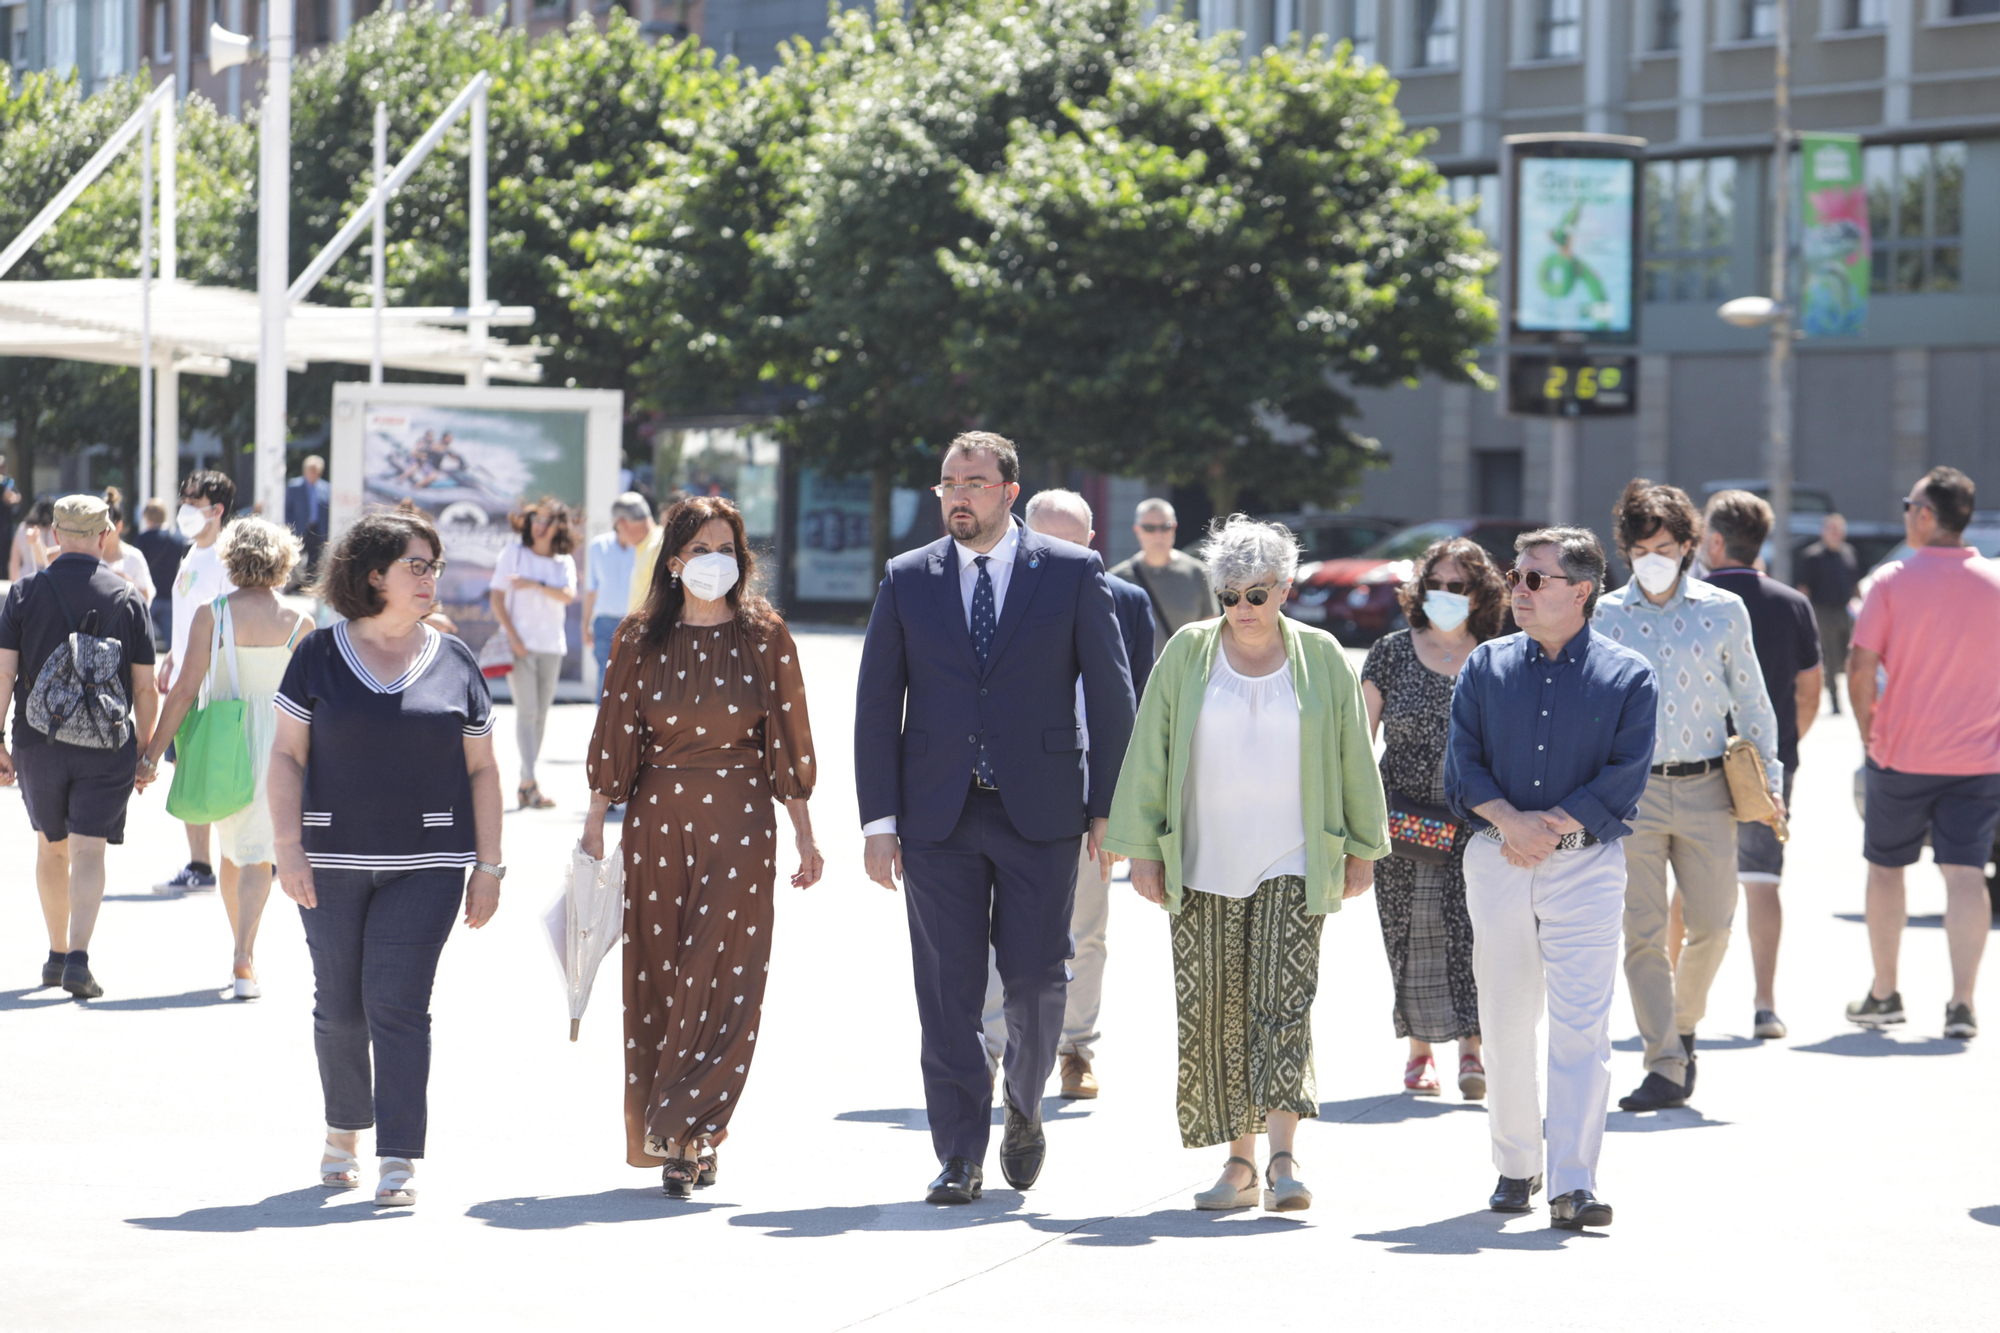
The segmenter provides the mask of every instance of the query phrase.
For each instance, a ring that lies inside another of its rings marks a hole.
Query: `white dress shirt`
[[[1002,613],[1020,536],[1020,528],[1009,515],[1007,532],[991,550],[983,553],[955,540],[960,567],[959,573],[961,597],[968,633],[971,627],[972,606],[979,570],[974,561],[982,555],[989,556],[986,571],[992,585],[996,625]],[[863,837],[885,833],[893,834],[898,831],[896,816],[888,816],[863,824]],[[1081,687],[1079,679],[1079,706],[1081,698]]]

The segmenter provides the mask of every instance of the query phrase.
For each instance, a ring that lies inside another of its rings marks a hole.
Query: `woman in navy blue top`
[[[381,1171],[376,1204],[414,1203],[414,1161],[424,1155],[430,1049],[429,999],[438,959],[462,900],[466,925],[477,929],[490,919],[500,899],[502,802],[491,740],[491,704],[477,661],[463,643],[426,625],[444,565],[439,536],[424,516],[399,511],[369,514],[351,528],[328,558],[319,594],[347,620],[306,636],[295,652],[275,701],[279,717],[268,783],[281,887],[300,907],[317,980],[314,1031],[328,1126],[320,1183],[339,1189],[358,1184],[357,1133],[376,1124]]]

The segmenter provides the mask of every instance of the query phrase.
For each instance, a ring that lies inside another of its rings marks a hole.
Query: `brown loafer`
[[[1075,1053],[1068,1053],[1061,1056],[1061,1097],[1068,1100],[1095,1099],[1099,1094],[1099,1086],[1094,1076],[1090,1062]]]

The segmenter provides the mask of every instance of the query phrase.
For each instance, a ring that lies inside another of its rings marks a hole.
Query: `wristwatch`
[[[488,863],[483,861],[475,861],[474,871],[489,873],[496,881],[503,881],[507,873],[507,868],[501,864]]]

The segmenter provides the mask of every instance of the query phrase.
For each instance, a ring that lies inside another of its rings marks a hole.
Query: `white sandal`
[[[351,1189],[359,1186],[358,1159],[354,1153],[339,1148],[332,1142],[331,1131],[323,1147],[323,1158],[320,1168],[320,1183],[324,1188],[339,1189]]]
[[[414,1165],[407,1159],[396,1157],[382,1157],[381,1161],[383,1168],[374,1198],[376,1206],[410,1206],[416,1202],[417,1192],[414,1182]],[[390,1163],[400,1163],[399,1167],[391,1168]]]

